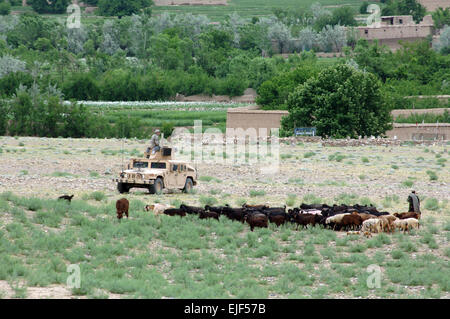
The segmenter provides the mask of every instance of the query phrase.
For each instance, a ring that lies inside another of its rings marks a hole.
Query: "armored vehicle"
[[[131,159],[126,168],[120,174],[119,178],[113,179],[117,184],[117,188],[120,193],[127,193],[132,188],[147,188],[151,194],[161,194],[164,188],[169,189],[179,189],[189,194],[197,183],[197,172],[195,168],[187,162],[172,160],[172,148],[163,147],[162,149],[154,154],[147,153],[143,154],[145,158],[135,158]]]

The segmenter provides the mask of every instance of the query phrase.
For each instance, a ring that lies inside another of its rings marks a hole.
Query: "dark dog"
[[[67,196],[69,195],[64,195],[62,196],[61,196],[57,199],[62,200],[66,200],[70,203],[72,199],[74,196],[75,195]]]

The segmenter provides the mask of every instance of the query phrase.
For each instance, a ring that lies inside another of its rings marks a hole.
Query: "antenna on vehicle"
[[[121,147],[122,147],[121,151],[122,157],[122,174],[124,171],[124,127],[122,127],[122,143]]]

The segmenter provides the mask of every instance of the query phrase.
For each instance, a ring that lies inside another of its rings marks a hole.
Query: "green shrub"
[[[425,172],[428,174],[430,181],[434,181],[438,180],[438,176],[437,175],[434,171],[428,170]]]
[[[263,190],[250,190],[249,195],[251,196],[249,197],[265,196],[266,194],[267,193]]]
[[[406,180],[402,182],[402,186],[409,187],[413,186],[414,182],[413,184],[413,181],[409,180]]]
[[[97,201],[101,201],[105,199],[106,197],[106,196],[103,192],[99,191],[96,191],[91,194],[90,194],[89,198]]]
[[[199,199],[200,202],[203,206],[208,205],[212,206],[218,203],[218,200],[214,197],[201,195]]]
[[[304,154],[304,158],[308,158],[314,156],[315,154],[316,153],[311,151],[309,152],[308,152]]]
[[[425,205],[424,205],[426,209],[430,210],[435,211],[439,209],[439,201],[435,198],[427,198],[425,201]]]
[[[92,170],[89,174],[90,177],[96,178],[100,176],[101,175],[97,172],[93,171]]]
[[[172,122],[165,122],[162,124],[161,131],[164,135],[165,138],[167,138],[171,136],[174,129],[174,123]]]
[[[56,171],[52,173],[51,176],[56,177],[68,177],[73,176],[73,174],[66,172],[62,172]]]
[[[293,207],[295,204],[297,197],[295,194],[289,194],[287,199],[286,200],[286,206],[291,207]]]

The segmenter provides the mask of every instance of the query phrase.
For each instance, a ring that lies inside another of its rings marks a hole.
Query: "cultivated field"
[[[450,207],[449,164],[450,144],[425,145],[339,147],[325,147],[318,143],[281,144],[279,174],[274,176],[260,175],[255,167],[249,165],[198,164],[200,180],[195,193],[188,195],[177,192],[151,195],[141,190],[134,190],[126,196],[131,204],[130,219],[117,222],[114,202],[121,197],[111,180],[120,171],[122,156],[120,140],[82,139],[55,139],[20,137],[0,137],[0,285],[0,296],[4,298],[223,298],[368,298],[450,297]],[[213,204],[239,206],[244,202],[293,207],[304,203],[372,203],[381,209],[393,212],[407,212],[407,195],[414,187],[422,201],[422,224],[420,230],[405,234],[375,234],[371,239],[319,228],[296,231],[293,224],[250,232],[249,226],[223,218],[217,220],[200,220],[195,216],[180,217],[156,216],[142,210],[144,205],[156,202],[197,205]],[[71,264],[79,264],[81,269],[81,288],[67,289],[67,268]],[[367,287],[367,267],[374,264],[382,268],[381,288],[373,289]],[[128,140],[124,142],[124,158],[142,155],[147,141]],[[76,194],[71,204],[56,201],[57,196]]]
[[[214,20],[223,20],[225,16],[234,12],[238,12],[240,16],[247,17],[271,15],[273,8],[294,9],[303,8],[305,9],[311,7],[312,4],[319,3],[323,6],[327,7],[335,7],[343,5],[349,5],[356,9],[364,2],[360,0],[276,0],[229,0],[228,5],[212,6],[207,5],[195,6],[184,5],[182,6],[162,6],[154,7],[153,10],[157,13],[165,11],[171,13],[185,13],[189,12],[195,14],[203,14],[208,16]]]
[[[247,106],[248,104],[233,103],[235,104],[225,103],[201,102],[100,102],[82,101],[78,103],[84,104],[93,113],[101,115],[111,123],[115,123],[121,117],[127,118],[130,122],[134,122],[138,121],[142,124],[148,127],[159,127],[165,122],[171,123],[176,127],[187,127],[194,126],[194,120],[201,120],[204,128],[214,127],[224,131],[226,126],[226,117],[227,109],[231,108]]]

